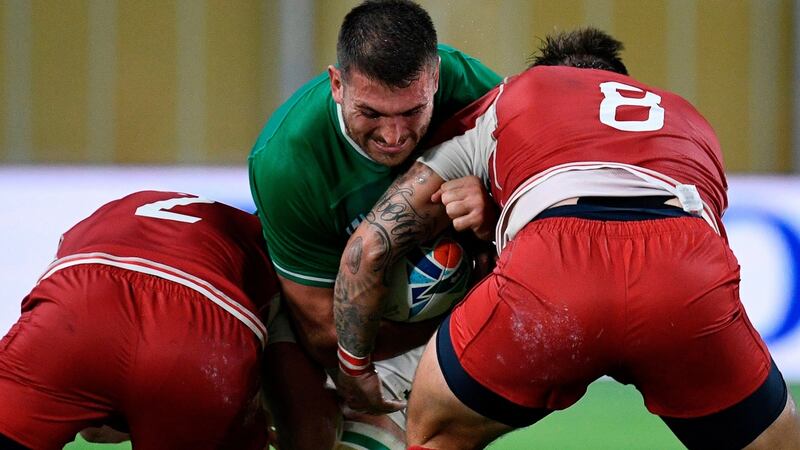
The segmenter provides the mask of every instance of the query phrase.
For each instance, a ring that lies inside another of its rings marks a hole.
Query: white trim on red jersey
[[[684,185],[665,175],[649,169],[622,163],[610,162],[587,161],[564,164],[552,167],[529,178],[516,189],[503,207],[496,228],[495,244],[499,253],[503,248],[516,234],[523,227],[542,211],[563,200],[584,196],[602,196],[631,197],[664,194],[677,197],[686,211],[702,217],[716,233],[720,233],[713,211],[701,198],[692,185]]]
[[[597,161],[577,161],[553,166],[534,174],[515,188],[504,204],[502,198],[497,199],[502,211],[496,227],[495,243],[499,253],[510,239],[522,228],[544,210],[564,200],[585,196],[630,197],[658,195],[670,195],[678,198],[684,210],[701,217],[720,235],[720,229],[713,211],[702,198],[694,185],[681,183],[662,173],[639,166],[617,162]],[[481,112],[477,110],[474,123],[461,134],[427,150],[417,161],[425,164],[446,181],[474,174],[481,178],[487,188],[493,186],[498,192],[511,186],[500,186],[497,167],[497,159],[498,103],[506,90],[507,79],[499,88],[496,96]]]
[[[154,276],[183,285],[199,293],[233,316],[240,321],[254,333],[261,343],[262,348],[266,345],[267,337],[267,328],[257,315],[235,300],[231,298],[208,282],[176,268],[143,258],[133,257],[122,257],[99,252],[69,255],[58,259],[49,265],[37,283],[47,278],[59,270],[78,265],[87,264],[99,264],[111,266]]]

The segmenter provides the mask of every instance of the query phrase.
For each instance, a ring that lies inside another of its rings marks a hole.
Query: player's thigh
[[[800,448],[800,419],[794,399],[789,394],[786,403],[782,412],[774,422],[746,447],[747,450],[770,450],[780,448]]]
[[[457,448],[462,449],[483,448],[490,442],[506,432],[511,431],[511,427],[482,416],[463,404],[453,393],[443,375],[437,357],[436,334],[426,347],[417,369],[408,407],[407,442],[409,446],[420,445],[432,448]]]
[[[687,448],[694,449],[712,448],[727,449],[750,448],[755,449],[800,448],[800,421],[784,380],[777,366],[773,363],[768,376],[754,392],[735,404],[717,412],[697,417],[681,418],[662,416],[662,419]]]
[[[283,341],[267,345],[264,354],[263,380],[266,399],[277,429],[281,447],[304,450],[331,449],[336,441],[338,430],[341,424],[341,415],[334,389],[326,387],[326,372],[308,356],[296,342]]]
[[[97,266],[82,266],[57,272],[37,285],[23,302],[23,314],[0,343],[0,432],[32,448],[56,448],[73,439],[76,433],[87,426],[101,424],[116,408],[116,393],[127,370],[130,355],[127,349],[134,331],[130,325],[125,305],[131,300],[124,295],[129,291],[113,272]]]
[[[128,374],[123,409],[136,448],[189,448],[196,449],[229,448],[256,448],[266,440],[266,425],[260,400],[260,342],[244,324],[197,292],[166,280],[154,280],[150,286],[140,287],[139,316],[140,341],[137,346],[135,363]]]
[[[648,410],[661,416],[682,442],[690,448],[741,448],[761,434],[781,413],[786,403],[787,391],[783,378],[771,359],[765,344],[750,322],[739,298],[739,265],[724,240],[715,234],[699,220],[685,220],[680,230],[666,230],[670,222],[664,222],[661,232],[647,233],[639,259],[642,269],[637,271],[640,285],[630,284],[628,307],[629,316],[624,381],[633,382],[642,393]]]
[[[592,381],[603,374],[607,363],[616,356],[607,352],[616,334],[612,320],[616,308],[612,300],[618,296],[614,286],[603,285],[602,280],[615,276],[612,264],[596,264],[596,255],[604,254],[603,248],[587,250],[585,242],[601,241],[585,235],[580,229],[562,233],[560,228],[570,226],[574,220],[549,219],[533,222],[520,232],[504,249],[494,273],[480,282],[450,314],[448,336],[440,330],[438,340],[449,338],[455,356],[454,370],[462,371],[496,397],[483,406],[469,403],[471,399],[461,398],[469,405],[483,414],[514,426],[528,425],[521,418],[528,416],[535,421],[539,410],[563,409],[577,401]]]
[[[648,409],[659,415],[688,418],[708,415],[734,405],[755,391],[767,377],[771,369],[770,356],[765,344],[749,320],[739,297],[739,266],[727,244],[700,220],[685,220],[680,230],[673,233],[650,233],[643,244],[637,272],[638,284],[629,284],[626,356],[625,360],[631,379],[642,392]],[[662,220],[665,228],[670,223]]]

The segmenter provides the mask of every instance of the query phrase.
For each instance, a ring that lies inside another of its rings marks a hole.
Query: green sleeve
[[[341,250],[339,245],[331,240],[336,234],[323,212],[329,210],[319,190],[319,185],[309,174],[297,173],[297,168],[305,165],[274,156],[280,153],[268,147],[282,145],[271,139],[261,151],[253,153],[249,159],[249,171],[251,191],[261,222],[269,253],[276,270],[281,276],[303,285],[325,287],[333,286],[340,262]]]

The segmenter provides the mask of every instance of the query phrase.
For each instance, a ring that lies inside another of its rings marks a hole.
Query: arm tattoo
[[[351,273],[352,274],[356,274],[360,268],[361,256],[362,256],[363,240],[361,237],[357,237],[352,244],[352,248],[348,255],[347,262],[347,266]]]
[[[443,206],[420,197],[422,192],[430,192],[430,185],[418,192],[420,185],[426,184],[433,171],[423,164],[414,164],[410,171],[395,181],[367,215],[361,227],[374,236],[354,235],[343,258],[346,269],[339,271],[334,288],[334,314],[339,344],[357,356],[369,355],[373,350],[383,308],[376,308],[377,296],[382,287],[388,287],[389,266],[410,248],[433,236],[434,232],[446,217],[436,213],[443,212]],[[365,248],[365,240],[374,242]],[[370,267],[362,267],[362,261],[371,261],[364,265]]]
[[[418,210],[414,205],[415,185],[426,183],[432,171],[426,166],[419,163],[419,169],[410,171],[394,182],[367,215],[365,219],[381,244],[381,251],[383,256],[372,270],[377,271],[384,270],[396,260],[396,255],[405,253],[408,249],[420,242],[432,237],[432,233],[435,226],[427,222],[430,217],[430,213]]]
[[[335,284],[334,309],[336,320],[336,330],[340,344],[349,351],[358,356],[369,355],[374,347],[374,339],[365,337],[375,335],[381,319],[381,311],[370,313],[363,310],[363,306],[351,300],[350,293],[360,292],[369,287],[367,283],[358,283],[343,273],[339,273]]]

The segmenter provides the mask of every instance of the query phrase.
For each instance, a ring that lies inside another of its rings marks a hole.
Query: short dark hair
[[[538,52],[533,54],[529,60],[533,62],[529,67],[540,66],[566,66],[606,70],[622,74],[628,75],[627,69],[623,63],[619,54],[624,48],[623,44],[606,33],[596,28],[586,27],[567,32],[563,32],[546,37],[539,48]]]
[[[337,45],[337,56],[339,67],[346,78],[349,69],[356,69],[368,77],[391,87],[406,87],[419,78],[420,74],[426,67],[438,63],[437,42],[437,35],[431,18],[422,7],[410,0],[367,0],[349,12],[341,25]]]

